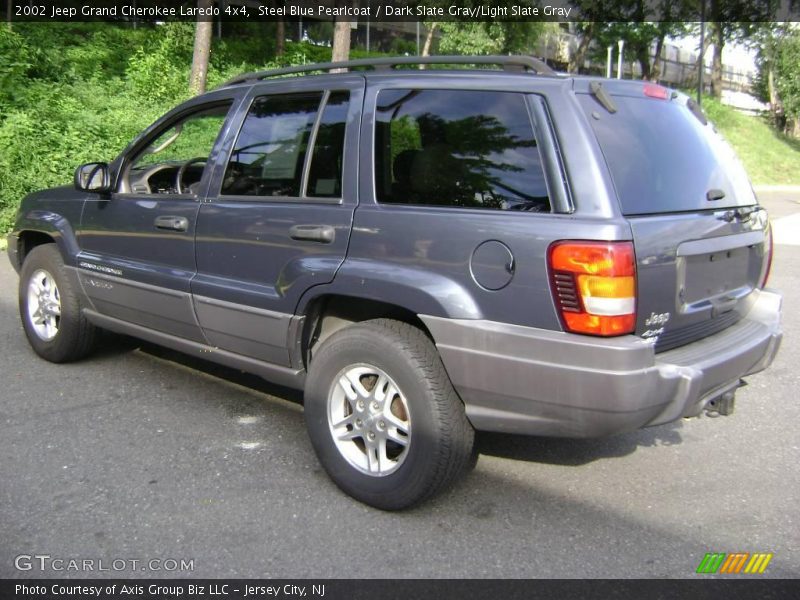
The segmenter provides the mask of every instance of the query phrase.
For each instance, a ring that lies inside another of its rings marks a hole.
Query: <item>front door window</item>
[[[230,105],[226,103],[194,112],[174,123],[154,137],[136,156],[127,170],[123,183],[123,191],[135,194],[196,194],[205,169],[208,157],[226,118]]]

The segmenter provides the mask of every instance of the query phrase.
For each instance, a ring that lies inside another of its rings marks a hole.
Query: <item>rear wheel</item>
[[[90,351],[94,343],[96,332],[95,327],[84,318],[79,297],[67,276],[61,256],[55,244],[44,244],[33,249],[26,258],[21,269],[19,287],[19,308],[24,330],[31,346],[38,355],[47,360],[58,363],[80,359]]]
[[[474,431],[466,418],[463,404],[453,389],[434,346],[420,330],[405,323],[382,319],[357,324],[336,332],[316,351],[309,369],[305,395],[306,422],[313,446],[326,471],[341,489],[358,500],[378,508],[390,510],[406,508],[431,496],[450,484],[473,464]]]

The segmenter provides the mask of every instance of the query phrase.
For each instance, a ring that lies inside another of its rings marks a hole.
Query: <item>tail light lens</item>
[[[570,332],[603,336],[614,336],[632,333],[635,329],[636,317],[636,270],[633,242],[558,241],[550,246],[548,254],[552,291],[564,328]]]
[[[760,281],[759,288],[764,288],[766,285],[771,271],[772,259],[773,261],[774,245],[773,234],[771,225],[768,221],[766,229],[765,244],[766,248],[765,249],[767,254],[765,266],[762,271],[762,276]]]
[[[659,85],[647,83],[643,87],[643,92],[645,96],[653,98],[665,100],[669,98],[669,92],[666,88]]]

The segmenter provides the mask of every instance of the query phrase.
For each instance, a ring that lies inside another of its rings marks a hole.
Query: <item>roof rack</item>
[[[540,59],[524,56],[426,56],[420,57],[371,58],[348,61],[311,64],[242,74],[227,81],[219,87],[223,87],[275,77],[293,74],[308,73],[318,71],[331,71],[335,69],[357,69],[362,68],[380,70],[391,70],[398,66],[440,64],[491,65],[502,66],[504,71],[525,72],[533,72],[540,75],[555,76],[556,72]]]

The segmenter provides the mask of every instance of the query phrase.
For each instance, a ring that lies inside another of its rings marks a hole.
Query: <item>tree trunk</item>
[[[771,59],[768,64],[767,79],[768,92],[769,96],[770,110],[774,127],[780,131],[785,131],[787,127],[787,120],[775,82],[774,68]]]
[[[204,93],[206,88],[209,60],[210,50],[213,28],[213,24],[211,20],[203,20],[203,17],[198,16],[195,35],[193,59],[190,80],[190,90],[193,94],[198,95]],[[198,0],[197,5],[200,9],[210,10],[213,5],[213,0]]]
[[[421,56],[430,56],[430,53],[433,41],[435,31],[438,26],[437,22],[426,23],[427,31],[425,41],[422,49]],[[422,64],[421,67],[425,67]]]
[[[712,65],[712,95],[716,98],[721,98],[722,94],[723,75],[722,68],[722,54],[724,43],[723,24],[715,21],[712,25],[712,37],[714,45],[714,49]]]
[[[705,73],[704,68],[705,70],[705,54],[707,47],[708,31],[705,36],[701,36],[700,39],[699,52],[696,65],[696,71],[699,83],[700,74]],[[704,80],[704,88],[705,86],[705,78]],[[702,91],[705,93],[705,90]]]
[[[661,77],[662,73],[662,53],[665,39],[663,35],[657,38],[656,49],[651,72],[652,80],[657,82]]]
[[[792,124],[790,129],[787,125],[787,133],[796,139],[800,138],[800,120],[796,119],[792,119]]]
[[[637,50],[637,60],[639,63],[642,73],[642,79],[647,81],[651,80],[651,73],[652,75],[649,52],[649,47],[642,45]]]
[[[283,19],[279,19],[276,24],[276,56],[283,56],[285,52],[285,22]]]
[[[351,30],[351,22],[343,20],[337,17],[335,20],[332,53],[332,62],[347,61],[349,57]],[[337,69],[331,72],[341,71]]]
[[[581,40],[578,47],[575,52],[571,54],[568,66],[568,71],[571,73],[578,73],[581,67],[583,66],[588,48],[592,40],[595,22],[591,21],[588,25],[582,36]]]

